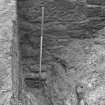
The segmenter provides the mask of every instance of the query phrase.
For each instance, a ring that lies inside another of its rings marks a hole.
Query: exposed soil
[[[17,10],[18,10],[18,14],[19,38],[21,61],[24,83],[24,90],[31,98],[34,97],[31,101],[34,103],[34,100],[40,105],[80,105],[82,101],[87,105],[92,105],[90,101],[86,98],[90,93],[99,86],[103,84],[105,79],[101,79],[105,76],[99,76],[104,73],[105,61],[105,34],[104,36],[105,28],[105,0],[93,0],[93,2],[90,0],[32,0],[19,0]],[[41,23],[41,7],[43,6],[45,7],[44,28],[43,51],[42,70],[42,74],[43,78],[37,81],[39,70],[39,61],[40,43],[41,29],[40,31]],[[97,77],[97,81],[92,82],[93,75],[100,75]],[[45,78],[45,82],[40,87],[40,81],[43,81]],[[33,77],[35,79],[29,79]],[[77,89],[81,89],[78,92]],[[28,94],[32,94],[33,96],[31,96]],[[26,102],[25,105],[28,105]],[[35,105],[31,104],[29,105]]]

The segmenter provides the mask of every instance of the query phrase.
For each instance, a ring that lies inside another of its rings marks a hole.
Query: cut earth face
[[[33,93],[32,97],[34,97],[42,103],[38,105],[44,105],[42,101],[45,101],[45,105],[94,105],[100,97],[105,97],[104,94],[105,88],[104,84],[105,84],[104,80],[105,80],[104,76],[105,68],[105,39],[105,30],[104,26],[105,20],[105,10],[101,6],[100,1],[94,0],[94,2],[91,2],[88,0],[34,0],[19,0],[18,10],[19,22],[19,32],[20,40],[19,38],[20,47],[21,51],[20,52],[22,69],[24,72],[22,76],[24,91]],[[41,28],[43,29],[43,46],[41,42],[42,49],[43,47],[42,54],[41,71],[42,81],[39,77],[39,73],[40,49],[40,44]],[[42,18],[42,13],[41,8],[42,4],[44,7],[44,24],[42,28],[41,26]],[[40,80],[43,84],[45,83],[47,84],[40,87]],[[95,2],[99,2],[94,5],[91,5],[95,3]],[[100,71],[103,76],[101,74],[99,77]]]

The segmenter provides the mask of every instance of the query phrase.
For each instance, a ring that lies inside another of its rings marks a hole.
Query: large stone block
[[[105,5],[105,0],[87,0],[87,3],[93,5]]]
[[[102,8],[100,7],[87,7],[87,17],[98,17],[102,16]]]

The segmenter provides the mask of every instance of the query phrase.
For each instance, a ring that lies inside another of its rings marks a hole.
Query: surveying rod
[[[39,74],[41,77],[42,65],[42,57],[43,45],[43,41],[44,29],[44,7],[42,7],[42,12],[41,25],[41,31],[40,44],[40,69]]]

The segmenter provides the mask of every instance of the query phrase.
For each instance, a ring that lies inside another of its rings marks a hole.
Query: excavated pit
[[[21,67],[23,84],[22,85],[25,94],[30,97],[31,103],[30,105],[34,105],[35,102],[39,105],[82,105],[82,101],[86,105],[93,105],[90,99],[87,98],[91,93],[104,83],[104,79],[100,79],[104,77],[103,76],[97,79],[97,81],[94,81],[94,75],[98,75],[101,73],[105,74],[105,9],[104,0],[93,0],[93,2],[90,0],[33,0],[20,0],[17,4],[18,16],[19,38]],[[43,80],[39,76],[39,67],[40,47],[41,25],[41,9],[42,5],[45,9],[44,20],[44,30],[43,45],[42,74]],[[41,79],[43,83],[43,87],[38,85],[41,81]],[[77,90],[77,86],[80,86],[80,94]],[[24,105],[28,105],[26,101]],[[100,102],[103,100],[99,101]],[[97,105],[99,104],[94,104]]]

